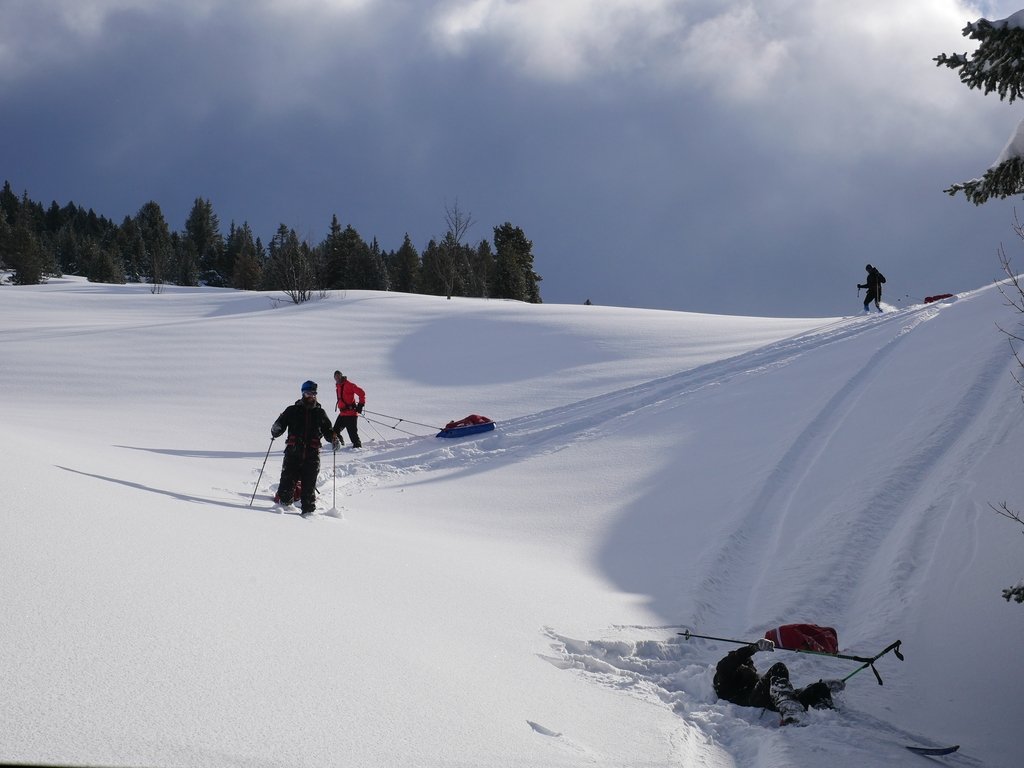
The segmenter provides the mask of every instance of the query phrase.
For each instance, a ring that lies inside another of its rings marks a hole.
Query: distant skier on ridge
[[[864,312],[869,312],[869,304],[873,301],[878,312],[883,312],[879,304],[882,292],[882,284],[886,282],[885,278],[879,270],[870,264],[866,264],[867,276],[866,284],[858,284],[858,290],[863,288],[868,289],[864,301]]]

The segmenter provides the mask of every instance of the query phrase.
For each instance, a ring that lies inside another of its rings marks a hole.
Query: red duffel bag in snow
[[[766,632],[765,637],[773,642],[777,648],[799,651],[808,651],[832,654],[838,653],[838,643],[836,629],[829,627],[824,627],[813,624],[787,624]]]

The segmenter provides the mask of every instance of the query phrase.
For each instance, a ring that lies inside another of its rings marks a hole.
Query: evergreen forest
[[[282,223],[267,244],[254,234],[248,222],[238,226],[232,221],[225,235],[210,201],[197,197],[181,231],[172,231],[157,202],[149,201],[119,224],[71,202],[62,207],[54,201],[47,207],[13,191],[8,180],[0,191],[0,267],[8,271],[13,284],[38,284],[53,276],[76,275],[97,283],[147,283],[155,293],[165,285],[228,287],[243,290],[284,291],[296,304],[331,290],[357,289],[517,300],[540,304],[539,275],[534,272],[533,245],[521,228],[507,222],[493,228],[493,242],[485,239],[474,245],[464,240],[473,219],[456,205],[445,210],[446,231],[440,241],[433,239],[419,252],[407,234],[397,250],[384,250],[374,237],[368,244],[351,225],[343,227],[334,215],[321,242],[311,243],[299,237],[294,229]]]

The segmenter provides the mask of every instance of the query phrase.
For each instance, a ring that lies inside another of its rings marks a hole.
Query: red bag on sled
[[[838,653],[838,643],[836,629],[829,627],[824,627],[813,624],[790,624],[780,626],[765,633],[765,637],[773,642],[777,648],[792,650],[801,650],[832,654]]]

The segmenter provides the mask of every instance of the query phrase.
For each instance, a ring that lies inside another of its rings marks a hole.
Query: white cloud
[[[634,68],[647,57],[645,46],[667,36],[678,23],[679,0],[561,0],[454,0],[439,4],[431,25],[434,40],[441,49],[453,54],[461,54],[476,48],[497,52],[513,66],[538,79],[569,82],[609,69]]]
[[[931,59],[940,52],[971,49],[974,44],[960,35],[964,24],[984,14],[1004,14],[1002,3],[987,3],[984,8],[955,0],[862,0],[856,4],[840,0],[751,0],[727,3],[708,0],[451,0],[438,6],[431,27],[435,44],[448,55],[481,55],[499,58],[520,76],[567,86],[624,74],[634,78],[632,85],[669,98],[681,91],[705,92],[724,109],[756,109],[767,132],[781,134],[807,151],[835,152],[838,147],[857,155],[903,132],[921,147],[963,128],[963,122],[948,119],[957,112],[976,110],[978,123],[991,115],[993,104],[980,104],[949,70],[938,71]]]
[[[909,0],[895,5],[884,0],[864,0],[854,5],[827,0],[806,3],[799,14],[791,15],[779,36],[785,39],[788,57],[759,101],[782,119],[788,114],[800,115],[797,140],[811,151],[834,152],[840,148],[854,155],[902,146],[910,152],[928,153],[932,145],[949,146],[956,133],[984,131],[984,123],[999,105],[967,90],[951,70],[937,68],[932,59],[941,52],[972,49],[976,44],[960,36],[965,23],[977,17],[978,10],[955,1]]]
[[[790,52],[796,41],[772,29],[772,25],[766,24],[752,3],[736,6],[691,26],[658,66],[667,83],[698,83],[724,98],[740,101],[762,101],[772,85],[794,64]]]
[[[925,153],[931,145],[948,147],[956,134],[992,131],[1003,141],[1008,125],[988,126],[1000,105],[996,99],[969,92],[951,71],[937,69],[931,60],[937,53],[969,49],[974,45],[959,34],[965,23],[982,15],[998,19],[1017,9],[1007,3],[968,4],[958,0],[862,0],[854,4],[841,0],[537,0],[9,0],[0,6],[0,83],[13,83],[31,74],[86,67],[93,51],[117,56],[119,22],[129,13],[135,22],[167,23],[167,39],[178,33],[184,71],[211,56],[211,39],[231,38],[215,49],[225,62],[201,84],[215,101],[231,93],[265,111],[282,111],[295,104],[343,104],[342,92],[371,85],[378,98],[399,100],[412,67],[430,66],[429,56],[483,59],[526,81],[547,88],[599,84],[610,99],[638,90],[667,105],[694,93],[712,100],[726,117],[757,115],[759,139],[809,152],[857,155],[898,144]]]

